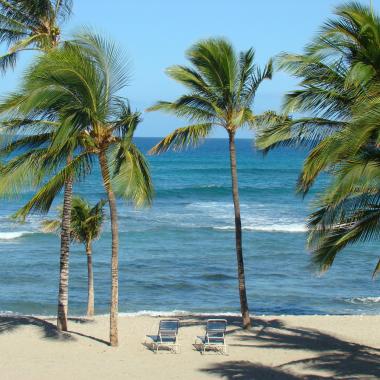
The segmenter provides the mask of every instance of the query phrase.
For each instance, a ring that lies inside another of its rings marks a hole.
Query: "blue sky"
[[[93,0],[74,0],[74,14],[64,30],[67,37],[83,25],[92,27],[112,38],[122,46],[130,60],[132,76],[130,85],[123,94],[130,99],[132,107],[142,111],[158,100],[172,100],[182,93],[183,89],[167,77],[164,71],[169,65],[186,63],[184,51],[199,39],[215,36],[228,38],[238,51],[254,47],[256,51],[256,61],[263,66],[269,58],[283,51],[299,53],[315,34],[326,19],[332,16],[334,7],[343,1],[329,0],[195,0],[187,2],[176,0],[111,0],[107,1]],[[270,109],[279,110],[283,94],[296,86],[294,79],[283,73],[276,73],[272,81],[266,81],[258,93],[254,107],[256,113]],[[187,122],[159,113],[144,113],[142,123],[137,136],[163,136],[177,127],[183,126]],[[15,87],[23,70],[33,57],[25,53],[21,59],[16,71],[0,79],[0,87],[1,95]],[[242,131],[239,137],[250,137],[252,132]],[[214,137],[225,137],[224,130],[214,133]],[[380,0],[373,0],[374,6],[377,10]],[[361,0],[365,4],[369,4],[370,0]]]

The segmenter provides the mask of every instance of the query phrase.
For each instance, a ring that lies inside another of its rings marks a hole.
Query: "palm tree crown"
[[[4,55],[0,57],[0,70],[4,71],[9,67],[13,67],[16,62],[18,53],[23,50],[40,50],[47,51],[57,46],[60,38],[61,32],[60,26],[68,17],[71,13],[72,7],[72,0],[0,0],[0,43],[4,43],[8,48],[8,52]]]
[[[99,238],[104,218],[104,212],[103,208],[106,202],[104,199],[100,201],[92,207],[88,201],[80,197],[73,197],[71,215],[71,237],[73,241],[84,244],[90,242]],[[61,214],[59,219],[49,220],[43,221],[43,232],[59,232],[61,228],[62,219]],[[58,209],[62,215],[62,206]]]
[[[254,50],[250,49],[237,55],[230,43],[223,39],[209,39],[196,44],[187,51],[187,57],[193,67],[177,66],[170,67],[167,72],[170,77],[185,86],[190,91],[173,102],[166,102],[162,101],[149,108],[150,111],[161,110],[189,120],[194,123],[188,127],[180,128],[168,136],[152,149],[152,153],[160,153],[166,151],[169,147],[177,149],[192,145],[196,145],[211,133],[213,127],[223,127],[230,133],[235,133],[238,128],[245,126],[255,126],[257,119],[251,109],[256,91],[263,80],[271,78],[272,72],[272,61],[262,70],[254,64]]]

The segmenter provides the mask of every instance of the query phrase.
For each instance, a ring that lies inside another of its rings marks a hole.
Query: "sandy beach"
[[[255,317],[253,330],[248,332],[240,329],[238,319],[230,317],[227,338],[230,353],[226,356],[211,352],[202,356],[193,345],[195,336],[202,334],[207,317],[181,317],[180,339],[181,354],[163,352],[155,354],[143,344],[145,335],[156,332],[160,318],[144,316],[130,317],[120,317],[119,333],[120,345],[117,349],[107,346],[108,318],[101,316],[89,321],[83,318],[71,318],[69,334],[57,334],[53,319],[15,316],[0,316],[0,379],[5,380],[115,379],[155,379],[162,380],[179,379],[183,380],[202,379],[318,379],[332,378],[341,379],[375,379],[380,377],[380,316],[317,316]]]

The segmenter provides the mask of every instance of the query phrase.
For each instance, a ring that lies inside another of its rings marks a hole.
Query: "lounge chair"
[[[207,319],[206,331],[205,336],[198,336],[195,341],[195,345],[200,345],[202,354],[204,354],[207,349],[213,349],[218,351],[224,354],[227,354],[227,345],[225,341],[225,335],[227,324],[227,320],[223,319]]]
[[[157,335],[148,335],[147,337],[151,339],[152,343],[152,349],[157,353],[160,347],[164,347],[169,348],[172,352],[176,353],[180,353],[180,346],[178,342],[179,319],[168,319],[166,320],[160,320],[159,327]]]

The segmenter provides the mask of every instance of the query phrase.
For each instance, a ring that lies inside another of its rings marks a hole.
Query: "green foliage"
[[[85,244],[99,238],[104,220],[104,206],[107,201],[102,200],[92,207],[86,199],[79,197],[74,197],[72,201],[71,220],[71,237],[73,241]],[[60,233],[62,217],[62,206],[58,208],[60,215],[59,219],[49,220],[45,220],[42,224],[42,230],[45,232],[51,232]]]
[[[303,55],[283,54],[277,58],[276,63],[279,68],[288,71],[300,80],[300,89],[287,94],[284,104],[284,115],[273,115],[263,120],[257,139],[257,146],[267,151],[279,146],[306,146],[311,148],[299,178],[298,190],[305,195],[321,172],[327,172],[331,174],[332,183],[319,198],[316,204],[316,211],[310,215],[308,242],[316,264],[322,272],[331,266],[337,254],[348,245],[360,241],[367,241],[380,238],[380,188],[379,177],[380,151],[379,147],[380,85],[380,19],[370,8],[352,1],[335,9],[337,17],[326,22],[320,33],[307,47]],[[308,118],[298,119],[287,115],[294,112],[310,114]],[[374,273],[380,269],[378,262]]]
[[[47,51],[54,47],[58,44],[61,32],[60,27],[71,13],[72,5],[72,0],[0,0],[0,43],[5,44],[8,49],[7,53],[0,57],[0,71],[5,72],[7,68],[12,67],[15,65],[19,52],[25,50],[38,50]]]
[[[0,108],[4,116],[2,128],[8,139],[3,140],[1,154],[17,153],[20,148],[29,149],[25,157],[22,154],[8,163],[3,171],[5,176],[0,187],[0,195],[15,195],[25,186],[34,187],[43,184],[36,194],[17,215],[22,218],[32,211],[47,212],[54,198],[61,190],[68,176],[73,175],[76,180],[81,180],[89,173],[96,157],[102,153],[107,154],[109,167],[113,169],[110,178],[105,179],[107,183],[113,182],[117,194],[131,201],[136,205],[150,204],[153,192],[148,163],[133,142],[133,135],[141,119],[140,113],[132,111],[129,103],[117,94],[128,84],[125,59],[114,44],[97,35],[85,30],[73,40],[37,58],[35,62],[26,72],[19,90],[5,99]],[[26,131],[35,135],[26,137],[19,136]],[[49,133],[40,133],[47,129]]]
[[[252,113],[251,108],[256,92],[262,81],[272,77],[272,61],[270,61],[262,71],[254,62],[254,53],[253,49],[237,54],[230,43],[223,39],[209,39],[198,42],[187,51],[186,56],[192,66],[173,66],[167,69],[167,75],[187,88],[188,92],[173,102],[159,102],[147,110],[154,111],[160,110],[189,120],[191,125],[175,130],[151,150],[152,154],[162,153],[171,148],[175,150],[198,145],[210,134],[214,126],[222,127],[230,133],[235,133],[238,128],[246,126],[253,127],[258,117]]]

